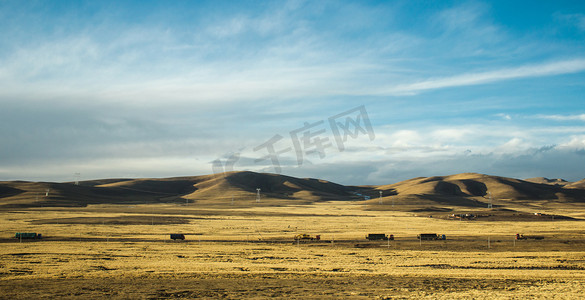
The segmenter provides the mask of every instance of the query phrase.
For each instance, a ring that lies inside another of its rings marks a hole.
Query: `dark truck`
[[[366,237],[366,239],[371,240],[394,240],[394,235],[387,236],[386,234],[368,234]]]
[[[19,232],[15,234],[15,238],[20,239],[41,239],[42,237],[42,235],[41,234],[33,233],[23,233]]]
[[[522,240],[531,239],[540,240],[544,239],[544,236],[538,236],[526,235],[526,236],[522,234],[516,234],[516,240]]]
[[[419,234],[417,237],[417,239],[422,240],[446,240],[446,235],[439,235],[435,233],[429,234],[431,233],[426,233],[424,234]]]
[[[170,234],[170,238],[174,240],[180,239],[181,240],[185,240],[185,235],[183,234]]]

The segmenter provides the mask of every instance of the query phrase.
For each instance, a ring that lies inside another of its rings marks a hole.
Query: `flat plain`
[[[3,298],[101,298],[106,296],[117,298],[267,298],[271,297],[318,298],[580,298],[585,287],[585,228],[580,220],[505,221],[453,220],[420,216],[404,212],[364,210],[365,206],[359,202],[319,202],[311,205],[276,207],[253,207],[242,209],[199,209],[196,205],[172,204],[120,206],[116,205],[92,205],[81,208],[42,208],[3,212],[1,216],[0,284]],[[415,236],[423,231],[446,234],[447,240],[419,241]],[[43,240],[18,240],[10,237],[20,231],[43,233]],[[364,238],[367,233],[395,234],[394,241],[369,241]],[[321,240],[294,242],[293,238],[296,233],[321,234]],[[514,233],[544,235],[544,240],[514,240]],[[170,240],[169,233],[184,233],[187,240]]]
[[[389,198],[365,200],[353,199],[302,202],[296,206],[294,199],[263,198],[257,203],[252,189],[247,200],[224,198],[208,203],[182,200],[169,203],[98,203],[75,206],[6,206],[0,212],[0,299],[102,298],[135,299],[218,298],[304,298],[451,299],[455,298],[506,299],[581,299],[585,290],[585,229],[583,221],[584,203],[543,200],[527,201],[498,200],[494,208],[437,206],[417,208]],[[43,239],[22,240],[14,238],[15,232],[34,232],[43,234]],[[394,240],[368,241],[365,236],[370,233],[393,234]],[[419,233],[446,234],[446,240],[418,240]],[[319,240],[293,240],[296,234],[321,235]],[[186,240],[170,240],[170,233],[184,233]],[[544,239],[515,240],[516,233]],[[474,214],[478,218],[459,218],[462,213]]]

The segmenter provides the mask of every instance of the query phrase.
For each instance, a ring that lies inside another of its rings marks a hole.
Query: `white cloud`
[[[163,157],[146,158],[144,157],[135,157],[83,160],[85,161],[73,160],[65,160],[56,165],[54,162],[38,162],[34,164],[21,164],[14,166],[4,166],[0,168],[0,177],[3,180],[17,180],[25,178],[28,180],[43,181],[71,181],[75,180],[74,173],[81,172],[81,179],[112,178],[141,178],[185,176],[202,175],[211,174],[211,168],[205,158],[195,157],[167,156]]]
[[[442,129],[439,129],[432,132],[431,135],[434,139],[444,142],[450,143],[462,141],[471,134],[473,134],[473,130],[465,128],[446,128]]]
[[[581,135],[577,136],[572,136],[570,141],[560,144],[559,147],[562,148],[576,150],[581,150],[585,149],[585,135]]]
[[[578,115],[540,115],[536,116],[537,118],[558,121],[585,121],[585,114],[580,114]]]
[[[531,145],[522,139],[517,137],[514,137],[505,143],[501,145],[494,149],[494,153],[503,154],[517,153],[521,151],[525,151],[531,147]]]
[[[393,141],[391,147],[404,148],[420,145],[422,141],[420,134],[414,130],[401,130],[397,132],[390,135],[390,139]]]
[[[453,76],[426,80],[414,83],[393,86],[377,91],[381,94],[394,95],[410,95],[429,90],[464,86],[479,85],[513,79],[549,76],[574,73],[585,71],[585,58],[583,58],[540,64],[529,65],[512,68],[506,68],[487,72],[469,73]]]

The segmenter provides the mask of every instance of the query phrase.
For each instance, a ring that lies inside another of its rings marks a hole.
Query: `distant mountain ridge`
[[[490,197],[500,199],[520,200],[533,199],[559,199],[559,197],[567,199],[572,196],[581,197],[581,194],[575,194],[574,190],[567,189],[563,188],[565,184],[550,184],[553,182],[567,182],[558,180],[537,180],[545,183],[539,183],[532,181],[473,173],[464,173],[446,176],[419,177],[388,185],[377,186],[377,188],[398,196],[410,196],[417,195],[421,197],[430,196],[430,197],[443,196],[466,198],[473,197]]]
[[[582,180],[570,183],[564,186],[567,188],[584,189],[585,189],[585,179]]]
[[[562,179],[550,179],[543,177],[537,177],[533,178],[529,178],[524,180],[526,181],[536,183],[547,184],[562,185],[562,186],[572,183]]]
[[[309,178],[299,178],[283,175],[245,171],[211,175],[169,178],[117,179],[107,179],[83,181],[76,185],[72,183],[58,183],[18,181],[0,182],[0,207],[75,206],[84,206],[90,204],[134,204],[157,203],[192,203],[196,205],[224,205],[228,203],[239,205],[253,205],[257,199],[257,189],[260,189],[260,199],[264,205],[288,205],[307,204],[318,201],[347,200],[362,201],[366,204],[376,204],[379,200],[379,193],[382,192],[382,200],[413,206],[484,207],[490,201],[550,200],[560,202],[585,202],[585,179],[572,183],[560,179],[534,178],[524,180],[473,173],[465,173],[446,176],[419,177],[392,184],[375,186],[346,186],[324,180]],[[49,197],[45,196],[49,189]]]
[[[0,182],[0,206],[17,207],[52,206],[80,206],[103,203],[114,204],[134,204],[174,202],[212,205],[234,200],[240,203],[252,203],[257,201],[257,189],[260,189],[260,195],[261,199],[283,200],[281,204],[308,203],[316,201],[339,200],[351,200],[356,198],[351,192],[352,188],[323,180],[307,178],[302,179],[283,175],[243,171],[245,172],[232,172],[223,174],[155,179],[146,178],[142,179],[107,179],[83,181],[76,185],[72,183],[27,182],[23,181]],[[45,196],[49,189],[49,197]]]

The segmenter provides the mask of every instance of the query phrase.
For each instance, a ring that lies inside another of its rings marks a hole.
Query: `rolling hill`
[[[563,179],[550,179],[543,177],[536,177],[534,178],[529,178],[524,180],[530,182],[534,183],[547,184],[566,186],[564,185],[566,185],[571,183]]]
[[[585,179],[579,181],[570,183],[564,186],[567,188],[576,189],[585,189]]]
[[[345,200],[355,200],[372,205],[373,209],[387,210],[388,206],[379,206],[379,191],[383,193],[383,202],[396,204],[396,209],[412,211],[422,210],[449,211],[456,209],[486,208],[491,199],[495,208],[522,203],[534,203],[541,201],[560,203],[585,203],[585,180],[573,183],[555,179],[537,178],[525,180],[471,173],[465,173],[447,176],[419,177],[392,184],[376,186],[346,186],[319,179],[299,178],[282,175],[244,171],[212,175],[155,179],[151,178],[135,179],[108,179],[83,181],[76,185],[71,183],[30,182],[22,181],[0,182],[0,208],[52,206],[85,206],[91,204],[137,204],[160,203],[193,203],[200,206],[223,206],[230,202],[235,207],[248,206],[256,203],[257,189],[260,189],[262,205],[292,205],[307,204],[318,201]],[[369,196],[371,200],[365,200],[365,196]],[[45,196],[48,189],[50,196]]]
[[[576,185],[572,188],[564,188],[572,185],[554,184],[550,182],[565,182],[556,180],[540,179],[532,179],[531,181],[472,173],[463,173],[449,176],[419,177],[393,184],[372,187],[373,189],[383,191],[384,199],[393,201],[405,206],[412,205],[427,207],[486,207],[491,200],[495,207],[504,203],[518,203],[544,201],[550,201],[566,203],[585,203],[585,190]],[[378,201],[373,199],[369,202]]]
[[[175,202],[182,203],[188,202],[204,205],[212,205],[223,204],[233,199],[239,204],[248,204],[256,202],[257,188],[261,190],[261,200],[270,205],[304,204],[316,201],[356,199],[354,195],[350,193],[350,188],[323,180],[306,178],[302,179],[283,175],[249,172],[232,172],[227,174],[155,179],[108,179],[83,181],[76,185],[71,183],[26,182],[22,181],[0,182],[0,207],[74,206],[84,206],[90,204],[137,204]],[[50,196],[45,196],[48,189]]]

